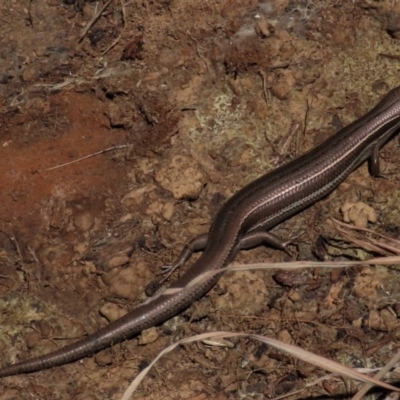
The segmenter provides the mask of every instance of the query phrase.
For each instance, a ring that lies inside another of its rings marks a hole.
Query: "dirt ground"
[[[60,0],[3,0],[0,7],[0,365],[44,354],[93,332],[145,300],[144,290],[164,265],[171,263],[188,240],[207,230],[214,215],[226,199],[250,181],[316,145],[370,109],[390,89],[400,84],[400,2],[396,0],[202,0],[112,0],[108,1]],[[161,326],[78,362],[28,375],[3,378],[0,382],[0,399],[119,399],[130,381],[167,345],[192,334],[222,330],[255,333],[280,339],[353,367],[375,368],[383,366],[398,350],[400,335],[400,284],[396,268],[378,266],[343,269],[309,269],[292,272],[254,271],[226,274],[209,294],[181,314]],[[160,360],[132,397],[139,399],[264,399],[287,395],[289,399],[322,398],[345,399],[359,384],[333,377],[309,388],[304,387],[326,372],[248,339],[230,339],[230,345],[220,347],[199,343],[181,346]],[[352,174],[331,196],[273,230],[279,237],[301,237],[291,257],[282,252],[264,247],[240,253],[236,263],[306,260],[362,260],[378,254],[340,234],[327,223],[328,218],[348,219],[383,235],[400,239],[400,151],[397,137],[382,150],[381,168],[387,179],[371,179],[366,164]],[[356,207],[354,218],[343,210]],[[395,372],[387,380],[399,379]]]

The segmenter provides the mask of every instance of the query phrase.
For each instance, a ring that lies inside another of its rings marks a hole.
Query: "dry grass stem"
[[[185,338],[169,346],[158,354],[156,358],[144,369],[140,372],[127,389],[120,400],[129,400],[141,382],[155,364],[161,357],[175,349],[179,345],[212,338],[245,337],[260,341],[286,354],[297,358],[316,366],[320,368],[349,379],[353,379],[374,386],[378,386],[396,392],[400,391],[400,389],[385,383],[375,378],[365,375],[354,369],[345,366],[321,356],[312,353],[299,347],[282,342],[278,340],[255,334],[250,334],[239,332],[233,332],[220,331],[216,332],[199,334],[188,338]]]
[[[344,237],[349,241],[369,251],[388,256],[393,255],[400,255],[400,241],[379,233],[367,228],[356,227],[356,226],[345,223],[331,217],[328,221],[335,229],[338,233]],[[363,236],[358,232],[364,232],[384,240],[382,242],[375,239]]]
[[[45,169],[45,171],[48,171],[63,167],[89,158],[114,150],[120,149],[128,147],[127,143],[123,145],[117,145],[91,154],[72,161],[67,163],[62,164],[52,167]]]

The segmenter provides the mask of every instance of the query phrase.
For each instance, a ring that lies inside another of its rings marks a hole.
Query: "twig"
[[[23,263],[23,258],[22,254],[21,249],[15,235],[12,232],[10,237],[9,235],[9,237],[10,239],[14,245],[21,262]]]
[[[118,43],[122,36],[126,28],[126,14],[125,5],[123,0],[120,0],[121,2],[122,15],[123,23],[123,27],[121,32],[117,39],[105,50],[103,51],[102,55],[104,55],[110,50]]]
[[[187,35],[195,42],[196,46],[196,52],[198,56],[204,63],[208,72],[209,73],[210,73],[210,69],[207,61],[204,56],[200,53],[199,47],[199,43],[197,39],[188,31],[186,31],[186,35]]]
[[[263,94],[264,99],[268,106],[271,101],[271,95],[268,89],[266,81],[266,75],[264,71],[260,69],[259,68],[258,73],[261,77],[262,78]]]
[[[400,60],[400,55],[395,54],[379,53],[380,58],[381,57],[390,59],[395,60]]]
[[[296,136],[297,132],[300,127],[300,123],[296,122],[291,125],[291,127],[289,133],[283,143],[284,144],[280,144],[280,148],[279,150],[275,149],[271,142],[268,140],[271,145],[273,148],[274,152],[278,153],[278,154],[273,160],[271,165],[276,166],[280,165],[289,152],[289,148],[293,141]]]
[[[31,27],[33,27],[32,10],[31,11],[32,5],[33,0],[31,0],[29,1],[28,10],[28,17],[27,19]]]
[[[99,11],[92,19],[87,25],[83,31],[78,41],[79,44],[87,34],[90,29],[93,25],[99,18],[104,11],[110,4],[113,0],[109,0]]]
[[[100,154],[106,153],[106,152],[118,149],[120,149],[128,147],[128,144],[123,144],[125,145],[119,145],[108,148],[104,150],[102,150],[80,158],[70,162],[59,165],[45,169],[45,171],[49,171],[52,170],[65,166],[84,160]]]

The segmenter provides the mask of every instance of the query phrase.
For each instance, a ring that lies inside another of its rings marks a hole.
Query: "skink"
[[[199,281],[195,284],[189,285],[192,280],[207,271],[219,270],[231,262],[240,249],[252,247],[265,242],[285,249],[287,244],[272,234],[268,230],[329,194],[355,169],[371,157],[371,170],[374,175],[379,175],[379,150],[400,127],[400,87],[389,92],[369,113],[338,132],[321,144],[298,158],[262,176],[240,190],[229,199],[218,212],[207,235],[200,236],[182,253],[178,263],[181,264],[189,259],[193,249],[197,250],[205,245],[204,251],[197,261],[175,282],[164,292],[153,297],[124,316],[85,338],[48,354],[0,368],[0,377],[33,372],[79,360],[111,345],[130,338],[143,330],[162,323],[177,314],[207,293],[219,279],[221,273]]]

